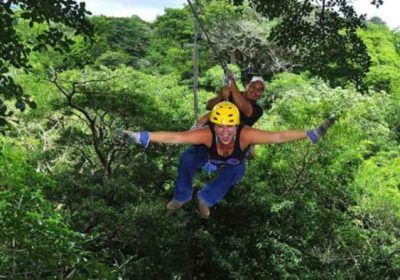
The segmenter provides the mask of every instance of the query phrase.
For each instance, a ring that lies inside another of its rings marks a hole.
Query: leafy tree
[[[372,17],[372,18],[368,20],[368,22],[378,25],[388,26],[386,24],[381,18],[377,17]]]
[[[192,42],[193,30],[193,16],[189,8],[182,9],[178,9],[166,8],[164,14],[158,17],[154,23],[155,35],[159,38],[167,38],[180,43],[182,47],[186,42]]]
[[[399,143],[400,139],[400,109],[398,105],[400,101],[400,89],[398,88],[396,92],[394,92],[391,96],[391,102],[388,108],[387,122],[388,122],[392,132],[393,132],[395,136],[394,137]]]
[[[368,54],[365,46],[356,33],[357,29],[364,24],[365,16],[357,16],[352,6],[346,1],[307,0],[303,1],[290,0],[284,1],[274,1],[250,0],[256,10],[269,19],[275,19],[279,20],[278,24],[272,29],[269,37],[281,47],[287,50],[294,50],[295,64],[300,64],[299,69],[308,70],[313,74],[317,75],[333,83],[333,85],[344,84],[348,80],[360,84],[370,65]],[[244,1],[234,1],[240,3]]]
[[[116,39],[112,49],[106,41],[99,40],[100,46],[85,53],[97,59],[97,66],[74,69],[74,59],[63,65],[64,56],[57,57],[53,54],[30,53],[35,74],[23,73],[15,79],[37,101],[38,110],[26,110],[13,131],[6,132],[10,138],[2,143],[0,162],[0,222],[7,232],[0,234],[1,272],[9,278],[49,278],[204,279],[395,279],[399,273],[399,161],[399,89],[396,82],[397,56],[395,49],[397,32],[388,33],[386,27],[372,24],[358,33],[368,47],[373,65],[371,73],[366,80],[370,89],[387,89],[388,93],[371,90],[361,95],[353,84],[332,88],[309,72],[299,75],[285,72],[274,76],[260,104],[269,112],[257,125],[262,129],[277,130],[294,128],[309,129],[334,112],[340,117],[318,146],[303,142],[257,147],[257,159],[247,162],[247,175],[214,209],[208,222],[198,219],[195,200],[176,213],[165,212],[165,204],[172,195],[179,155],[184,147],[173,145],[151,145],[144,151],[141,147],[117,143],[112,134],[116,126],[135,130],[187,130],[192,123],[192,96],[181,80],[190,76],[193,17],[188,10],[171,10],[156,22],[155,37],[151,37],[146,56],[129,54],[121,47],[128,41]],[[228,7],[225,15],[222,4],[207,0],[201,15],[210,30],[222,30],[223,21],[230,23],[229,15],[237,15],[243,25],[256,28],[255,36],[263,37],[272,25],[261,18],[245,19],[251,12],[243,8]],[[222,72],[203,39],[202,68],[206,70],[201,80],[202,88],[213,91],[219,88]],[[201,187],[212,177],[201,172],[194,180],[194,189]],[[143,72],[118,64],[131,58],[141,65]],[[249,54],[256,50],[271,47],[266,39],[258,45],[245,45]],[[73,37],[77,44],[74,54],[86,49],[82,37]],[[23,23],[20,30],[36,33],[46,25],[35,25],[31,30]],[[203,103],[212,93],[204,91],[199,96]],[[230,65],[237,75],[240,67]],[[53,64],[58,72],[47,71]],[[109,63],[109,68],[101,66],[103,60]],[[106,19],[103,27],[114,24]],[[21,276],[13,267],[28,274]],[[379,48],[391,55],[385,57]]]
[[[97,36],[94,34],[90,41],[83,35],[76,35],[73,28],[59,25],[60,30],[66,34],[64,35],[69,37],[70,43],[68,50],[61,52],[58,46],[47,46],[45,52],[41,49],[32,49],[29,54],[29,71],[38,74],[37,71],[49,71],[54,68],[59,71],[76,68],[82,68],[83,66],[92,64],[97,54],[95,49],[103,47],[100,43]],[[40,44],[37,38],[49,28],[45,22],[37,23],[31,26],[29,20],[23,19],[17,13],[18,19],[15,29],[20,36],[21,42],[28,42],[32,47]],[[20,69],[17,74],[24,73]],[[17,80],[19,75],[15,75],[15,80]]]
[[[135,182],[145,182],[146,178],[153,182],[142,187],[146,189],[155,187],[160,191],[165,183],[165,175],[172,176],[169,165],[174,157],[167,155],[179,153],[179,149],[168,147],[150,148],[144,157],[148,168],[161,173],[158,180],[154,180],[154,174],[136,173],[139,164],[130,160],[132,154],[142,154],[143,150],[134,146],[127,147],[116,141],[114,131],[116,127],[129,128],[133,130],[145,129],[154,130],[184,130],[191,126],[193,119],[190,106],[191,94],[186,91],[184,87],[178,85],[175,77],[171,76],[157,77],[144,74],[126,67],[120,67],[115,70],[106,69],[98,70],[87,68],[81,71],[67,71],[54,77],[49,81],[57,87],[51,89],[64,97],[64,102],[54,98],[52,111],[44,121],[54,123],[53,129],[57,129],[57,141],[52,138],[51,150],[47,151],[42,160],[46,160],[52,154],[63,159],[54,159],[55,164],[50,164],[50,170],[60,170],[60,173],[68,173],[66,177],[61,174],[67,189],[75,189],[71,194],[80,192],[81,184],[75,183],[80,180],[89,180],[88,184],[92,185],[108,194],[116,192],[120,193],[114,188],[116,179],[126,183],[126,177]],[[113,205],[115,201],[113,195],[106,195],[108,205]],[[160,154],[160,150],[167,154],[159,159],[151,158]],[[69,160],[74,163],[65,170],[65,162]],[[56,150],[65,150],[62,154]]]
[[[10,279],[18,279],[85,278],[112,277],[113,273],[111,269],[106,267],[101,261],[96,260],[93,254],[83,248],[86,237],[72,230],[67,220],[62,214],[62,204],[55,205],[44,198],[43,188],[56,188],[56,183],[43,173],[36,172],[34,168],[27,163],[26,152],[20,143],[16,143],[15,139],[0,138],[1,143],[0,156],[0,223],[2,230],[0,237],[0,276]]]
[[[400,73],[399,75],[400,64],[399,39],[398,32],[394,31],[390,31],[386,25],[372,23],[371,21],[366,29],[359,30],[359,34],[367,46],[371,57],[372,65],[369,72],[363,82],[363,86],[366,88],[371,88],[378,91],[384,91],[390,94],[391,101],[387,109],[387,121],[393,132],[395,139],[400,140],[400,126],[399,109],[397,105],[399,101],[400,91]]]
[[[62,24],[74,29],[76,34],[90,35],[92,31],[91,26],[86,17],[88,13],[85,9],[85,3],[82,2],[78,4],[74,1],[42,1],[10,0],[0,2],[1,28],[0,77],[0,106],[2,109],[0,112],[0,126],[4,126],[7,122],[4,117],[12,115],[12,113],[8,111],[4,103],[4,99],[17,99],[16,107],[23,111],[25,107],[25,102],[33,106],[33,104],[23,92],[20,86],[14,82],[13,77],[8,74],[10,67],[26,69],[29,67],[28,59],[29,53],[33,50],[45,50],[49,45],[59,51],[67,51],[72,42],[71,39],[63,31],[58,24]],[[20,34],[17,33],[15,24],[18,20],[18,17],[28,20],[31,27],[38,23],[47,23],[47,28],[37,35],[37,43],[33,46],[27,42],[22,41]]]
[[[394,33],[395,45],[397,53],[400,54],[400,32],[399,32],[400,30],[396,30],[398,31],[394,31]]]
[[[400,183],[398,174],[400,169],[398,150],[393,149],[389,152],[385,151],[381,152],[365,161],[356,175],[355,185],[359,190],[359,205],[353,209],[360,217],[360,221],[366,227],[386,231],[388,234],[392,229],[399,228],[400,219],[399,215],[400,211],[399,207],[400,193],[397,188]]]
[[[162,107],[157,106],[158,101],[150,93],[154,93],[156,89],[149,90],[144,87],[134,88],[134,76],[139,79],[136,83],[140,84],[144,79],[139,72],[133,72],[128,68],[120,68],[114,72],[105,68],[100,71],[94,71],[87,67],[83,72],[71,71],[63,73],[61,79],[56,72],[50,82],[54,84],[65,99],[68,110],[79,118],[83,127],[71,126],[69,131],[65,131],[66,143],[74,142],[84,157],[82,159],[96,170],[99,163],[101,167],[104,181],[111,179],[113,171],[112,167],[116,154],[121,148],[121,143],[117,143],[114,139],[114,129],[119,126],[125,127],[138,126],[139,120],[144,120],[140,126],[152,128],[159,118],[164,125],[172,119],[180,118],[177,115],[173,116],[171,112],[162,113]],[[91,156],[85,152],[86,146],[90,143],[97,160],[90,160]],[[125,80],[129,76],[133,79],[130,83]],[[140,94],[139,90],[144,90],[148,94]],[[164,85],[164,91],[170,90]],[[89,133],[85,134],[88,128]],[[157,83],[157,87],[162,88]]]
[[[100,46],[107,45],[106,49],[99,50],[101,54],[98,63],[105,66],[113,65],[115,67],[117,62],[132,66],[139,67],[140,63],[140,58],[143,58],[150,43],[152,34],[150,24],[142,20],[138,16],[133,16],[129,18],[110,18],[103,16],[94,16],[90,20],[94,27],[94,31],[97,35]],[[111,53],[114,53],[114,59],[116,62],[110,62]],[[104,56],[108,56],[107,60]]]
[[[220,64],[209,69],[205,72],[203,76],[200,80],[200,86],[213,92],[219,93],[221,87],[225,81],[224,80],[224,73],[222,67],[221,68]],[[236,77],[240,77],[241,73],[240,69],[237,65],[231,64],[227,64],[228,67]],[[238,82],[238,87],[242,87],[240,88],[243,89],[242,85]]]
[[[142,69],[148,73],[161,74],[169,74],[173,73],[179,75],[184,79],[192,78],[192,49],[194,24],[192,15],[189,9],[166,9],[164,15],[157,17],[157,18],[153,25],[154,32],[154,36],[147,51],[146,58],[147,62]]]
[[[151,145],[144,154],[143,149],[133,146],[118,146],[112,134],[115,127],[122,126],[133,130],[146,129],[153,130],[168,129],[185,130],[192,124],[191,111],[191,94],[178,84],[175,76],[152,76],[135,71],[127,67],[119,67],[114,70],[105,69],[97,70],[88,67],[82,71],[68,71],[59,74],[58,79],[53,81],[59,83],[60,89],[71,95],[71,103],[67,100],[66,105],[71,108],[57,108],[63,113],[65,118],[63,128],[59,130],[59,140],[52,145],[52,149],[65,149],[64,159],[58,158],[54,159],[55,164],[51,168],[62,188],[55,190],[47,190],[48,196],[64,204],[70,212],[75,229],[93,235],[92,250],[99,253],[99,257],[110,263],[118,263],[128,279],[138,275],[159,275],[174,274],[173,269],[182,270],[179,264],[180,256],[173,258],[164,258],[159,253],[159,246],[168,247],[183,239],[181,230],[176,231],[176,239],[162,235],[154,235],[155,232],[174,232],[175,224],[171,229],[171,217],[166,217],[162,201],[170,194],[176,170],[176,161],[181,148]],[[96,144],[105,155],[113,146],[119,148],[113,160],[113,174],[105,183],[103,179],[103,165],[95,151]],[[95,136],[99,139],[98,144],[93,141],[90,118],[95,120]],[[165,272],[158,270],[160,259]],[[131,236],[139,235],[138,244]],[[144,225],[142,221],[148,220],[153,222]],[[138,170],[151,170],[151,172],[138,172]],[[96,134],[103,130],[105,135]],[[119,240],[115,245],[112,240]],[[179,230],[182,226],[175,225]]]
[[[399,210],[400,194],[398,187],[400,183],[398,174],[400,170],[399,157],[399,153],[398,149],[394,148],[389,151],[384,151],[380,152],[375,156],[368,158],[362,165],[356,175],[354,183],[358,197],[358,205],[354,206],[351,210],[355,218],[354,223],[370,233],[368,253],[361,264],[368,273],[371,278],[379,278],[383,275],[391,279],[395,279],[400,271],[400,261],[398,231],[400,220]]]
[[[201,15],[208,33],[212,42],[213,54],[217,56],[212,58],[217,63],[224,61],[238,65],[242,71],[243,80],[247,80],[253,75],[259,75],[270,76],[274,73],[279,72],[293,68],[292,61],[288,52],[283,49],[278,47],[269,38],[271,30],[276,24],[276,21],[268,21],[247,5],[236,7],[226,2],[211,1],[205,5]]]
[[[395,34],[391,32],[387,26],[373,23],[369,23],[367,28],[359,31],[360,36],[367,46],[371,58],[372,66],[363,83],[365,87],[369,87],[378,90],[382,90],[392,94],[400,88],[400,78],[399,74],[400,64],[400,56],[396,49],[396,43]]]

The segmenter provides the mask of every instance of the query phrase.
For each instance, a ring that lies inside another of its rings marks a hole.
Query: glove
[[[335,123],[336,119],[336,117],[335,116],[331,116],[323,122],[316,128],[315,129],[306,131],[306,134],[307,136],[313,144],[316,144],[322,136],[326,134],[327,130]]]
[[[127,143],[132,143],[142,145],[146,149],[148,145],[150,140],[149,133],[148,131],[133,132],[124,130],[121,128],[117,128],[115,132],[116,132],[117,137],[121,140]]]

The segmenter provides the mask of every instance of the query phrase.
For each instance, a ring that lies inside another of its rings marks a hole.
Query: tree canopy
[[[28,96],[23,93],[21,86],[15,83],[13,76],[9,74],[11,68],[24,69],[29,69],[29,53],[33,50],[45,50],[49,45],[58,51],[67,51],[72,42],[69,35],[58,24],[62,24],[75,30],[73,34],[81,34],[90,36],[92,29],[87,17],[88,12],[85,9],[85,2],[78,3],[74,1],[54,1],[50,0],[42,1],[9,0],[0,2],[1,27],[0,78],[0,108],[0,127],[8,123],[4,117],[13,114],[6,108],[5,100],[10,99],[17,100],[15,107],[22,111],[25,109],[25,103],[33,107],[35,103],[31,101]],[[31,28],[37,23],[46,23],[48,28],[45,29],[37,35],[34,42],[25,42],[21,40],[21,36],[16,29],[16,23],[20,20],[27,20]]]
[[[369,68],[370,60],[365,45],[357,35],[356,30],[364,25],[365,15],[358,16],[348,1],[309,0],[303,1],[290,0],[286,1],[274,1],[252,0],[251,2],[261,14],[271,19],[279,18],[279,23],[271,30],[271,37],[281,47],[294,50],[294,59],[304,68],[336,85],[341,84],[348,79],[359,85]]]
[[[326,1],[324,32],[337,34],[326,34],[325,41],[316,39],[322,30],[320,23],[323,1],[303,1],[306,10],[291,1],[262,1],[271,9],[263,11],[245,3],[233,5],[225,1],[201,1],[200,17],[213,42],[212,46],[200,35],[200,70],[198,99],[201,113],[206,113],[205,102],[219,92],[224,78],[220,63],[224,58],[235,76],[240,88],[244,89],[243,73],[251,62],[267,82],[267,88],[258,102],[265,112],[255,127],[266,130],[311,129],[334,112],[339,119],[317,145],[299,141],[285,144],[256,146],[256,159],[246,162],[246,174],[224,199],[214,207],[209,220],[200,220],[195,202],[190,202],[177,212],[166,212],[165,205],[173,195],[179,157],[185,146],[150,144],[147,149],[118,141],[114,134],[116,127],[137,131],[186,131],[193,125],[192,62],[194,19],[188,7],[167,10],[151,24],[134,16],[128,18],[88,17],[82,16],[93,31],[91,44],[85,43],[86,31],[79,32],[65,23],[52,20],[30,24],[30,20],[22,17],[24,7],[10,6],[17,42],[27,49],[21,69],[3,59],[7,69],[3,74],[21,88],[21,100],[33,106],[13,112],[14,123],[0,137],[0,278],[9,279],[397,279],[400,274],[400,148],[400,70],[399,33],[375,18],[355,29],[346,29],[347,18],[338,10],[339,19],[330,9],[339,10],[339,1]],[[337,39],[347,45],[345,55],[357,52],[350,38],[354,34],[361,40],[370,59],[370,71],[363,76],[357,60],[335,61],[334,49],[307,59],[313,50],[321,52]],[[301,12],[296,20],[304,25],[296,27],[299,44],[289,38],[277,42],[284,18],[297,9]],[[47,43],[45,52],[36,42],[52,27],[58,28],[69,46]],[[213,178],[212,174],[201,171],[194,179],[193,186],[196,192]],[[14,95],[3,95],[3,102],[10,109],[19,98]],[[45,9],[52,10],[31,1],[17,1]],[[345,72],[355,68],[360,81]],[[300,33],[307,25],[312,32]],[[2,114],[8,114],[6,107],[0,107]],[[305,51],[304,57],[298,55],[299,48]],[[74,1],[56,1],[68,5]]]

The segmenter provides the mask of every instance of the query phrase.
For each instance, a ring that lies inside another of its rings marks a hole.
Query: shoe
[[[210,210],[198,196],[198,209],[200,217],[204,219],[208,219],[210,215]]]
[[[173,200],[171,200],[166,206],[167,209],[170,210],[176,210],[180,209],[183,205],[183,203],[178,203],[177,201]]]

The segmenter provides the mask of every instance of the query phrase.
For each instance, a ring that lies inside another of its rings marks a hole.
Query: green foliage
[[[96,279],[311,279],[395,279],[400,273],[399,212],[399,184],[400,94],[398,82],[398,33],[390,33],[384,25],[370,24],[358,33],[368,47],[374,65],[364,82],[365,94],[358,93],[346,76],[328,75],[346,86],[332,88],[314,76],[314,70],[298,75],[286,72],[273,76],[260,103],[267,112],[256,126],[263,129],[276,130],[313,128],[334,112],[339,119],[317,146],[303,140],[288,144],[257,147],[257,159],[247,162],[247,172],[243,180],[234,187],[224,200],[212,207],[209,221],[199,219],[195,200],[174,213],[167,212],[164,205],[171,198],[182,146],[152,144],[146,149],[117,142],[112,132],[118,127],[134,130],[187,130],[193,122],[193,96],[188,84],[192,74],[193,15],[186,9],[170,9],[153,24],[148,24],[135,17],[124,19],[100,17],[91,18],[96,30],[95,45],[89,47],[82,36],[71,37],[75,43],[67,53],[58,55],[55,48],[48,48],[47,53],[32,52],[30,58],[34,73],[14,72],[17,81],[36,102],[37,110],[27,109],[2,140],[0,164],[0,276],[12,279],[46,279],[51,278]],[[219,49],[223,57],[236,60],[230,67],[238,78],[249,61],[268,64],[263,75],[298,65],[291,55],[264,38],[279,21],[266,21],[246,6],[234,7],[224,1],[206,1],[200,14],[209,31],[221,32],[221,42],[235,42]],[[199,104],[204,104],[221,85],[222,71],[207,42],[202,38]],[[45,24],[36,24],[31,28],[28,21],[19,20],[18,31],[25,40],[32,40],[47,28]],[[200,173],[195,179],[194,189],[203,187],[213,176]],[[329,53],[322,57],[315,55],[316,68],[334,56]],[[289,1],[282,1],[270,13],[286,7]],[[328,70],[345,69],[328,63]],[[72,36],[73,30],[60,26],[63,31]],[[303,46],[309,51],[322,45]],[[296,11],[283,9],[285,16]],[[289,62],[282,68],[272,68],[282,63]],[[225,30],[230,23],[236,27]],[[343,31],[340,36],[352,36]]]
[[[397,141],[400,141],[400,109],[398,105],[400,101],[400,88],[398,88],[396,92],[393,93],[390,97],[391,101],[388,107],[388,110],[387,121],[390,127],[392,132],[395,136],[394,136]]]
[[[94,35],[89,42],[85,36],[75,34],[73,28],[59,24],[57,27],[68,36],[70,44],[68,47],[68,51],[63,51],[57,46],[47,46],[44,48],[34,48],[41,43],[38,37],[41,33],[45,32],[48,27],[46,23],[36,23],[35,25],[31,26],[28,20],[18,18],[18,23],[16,27],[17,32],[21,38],[21,41],[26,42],[27,45],[33,49],[30,52],[29,59],[30,71],[34,72],[45,69],[53,68],[61,70],[64,69],[79,68],[85,65],[93,63],[92,49],[96,47],[91,46],[92,41],[95,45],[99,44],[98,40]]]
[[[100,34],[112,51],[121,50],[134,57],[140,57],[144,55],[151,37],[150,25],[136,16],[133,16],[129,18],[108,18],[104,16],[100,16],[98,17],[92,17],[91,21],[94,26],[95,32],[100,35]]]
[[[219,92],[220,88],[223,86],[225,81],[224,72],[221,66],[217,65],[209,69],[200,80],[200,86],[203,88],[210,90],[210,91]],[[229,64],[228,67],[232,72],[234,76],[240,78],[240,70],[238,66],[237,65]],[[240,82],[238,82],[238,86],[240,86]]]
[[[24,113],[17,114],[18,118],[22,121],[28,122],[33,119],[39,120],[45,118],[50,117],[54,108],[58,104],[62,103],[62,99],[60,95],[55,93],[52,85],[43,79],[42,75],[37,72],[36,71],[37,75],[27,74],[20,74],[16,80],[22,87],[27,94],[34,100],[37,105],[35,109],[26,110]]]
[[[147,51],[146,58],[148,62],[143,69],[154,73],[167,74],[173,73],[187,77],[191,76],[192,69],[191,62],[192,52],[191,48],[193,40],[193,19],[189,9],[166,9],[164,15],[157,17],[157,18],[153,25],[154,33],[154,37],[151,42]]]
[[[172,41],[169,39],[157,38],[153,40],[148,49],[148,52],[146,56],[147,61],[142,70],[148,73],[152,73],[158,75],[165,75],[169,74],[180,75],[184,78],[189,78],[192,74],[192,67],[191,60],[192,54],[191,45],[184,45],[182,46],[180,42]]]
[[[56,24],[59,23],[74,29],[76,34],[88,35],[92,34],[91,26],[86,17],[85,3],[78,3],[69,0],[66,4],[62,1],[39,1],[35,2],[22,0],[23,1],[8,1],[0,3],[1,25],[1,31],[2,35],[1,42],[2,46],[0,56],[0,107],[3,107],[4,99],[17,99],[20,105],[16,106],[19,110],[23,111],[25,107],[24,102],[30,103],[28,96],[24,95],[21,87],[14,81],[12,76],[8,75],[11,67],[26,69],[29,68],[28,55],[33,50],[43,50],[50,46],[55,48],[60,52],[67,51],[72,43],[70,37]],[[38,43],[33,46],[22,40],[16,29],[16,23],[20,17],[28,21],[31,28],[37,23],[47,22],[47,28],[41,32],[36,37]],[[0,125],[4,125],[4,117],[8,116],[7,111],[1,111],[0,117],[2,121]]]
[[[283,48],[277,48],[275,44],[269,38],[270,33],[272,28],[276,25],[276,21],[269,21],[262,17],[248,5],[238,6],[231,5],[230,1],[208,1],[201,11],[201,15],[206,29],[210,37],[212,44],[210,52],[215,63],[220,63],[223,61],[238,65],[243,73],[237,77],[241,77],[243,81],[247,83],[249,78],[249,73],[246,72],[248,66],[252,65],[254,69],[251,74],[270,76],[274,73],[290,68],[289,55]]]
[[[129,18],[108,18],[104,16],[91,17],[91,22],[94,27],[94,31],[98,36],[98,44],[107,48],[100,50],[101,56],[97,59],[96,64],[111,67],[115,67],[120,64],[124,64],[136,67],[139,67],[139,58],[144,56],[151,40],[152,32],[149,24],[142,20],[137,16],[133,16]]]
[[[61,81],[71,81],[69,82],[60,82],[67,90],[72,90],[73,82],[77,83],[77,90],[74,98],[78,105],[90,110],[106,112],[111,117],[110,121],[118,117],[123,122],[125,127],[135,129],[148,129],[152,130],[163,129],[181,129],[191,123],[190,106],[192,98],[190,93],[183,87],[178,85],[176,79],[173,75],[167,76],[155,76],[136,71],[131,68],[122,66],[114,70],[103,68],[100,71],[92,68],[87,68],[82,71],[74,71],[64,72],[61,76]]]
[[[171,39],[171,41],[179,42],[181,45],[187,42],[191,42],[193,37],[193,27],[194,25],[193,16],[189,8],[181,9],[177,9],[167,8],[164,15],[159,16],[154,23],[155,33],[156,38],[166,38]]]
[[[363,16],[358,16],[348,1],[335,1],[323,2],[311,0],[302,2],[294,1],[274,1],[250,0],[261,14],[270,19],[279,19],[279,23],[272,29],[270,37],[281,47],[288,50],[295,48],[294,58],[300,69],[309,71],[314,75],[321,77],[335,85],[343,85],[349,80],[359,85],[371,65],[366,46],[356,33],[357,29],[362,26],[365,20]]]
[[[134,60],[129,54],[121,52],[117,52],[110,51],[102,53],[98,58],[97,57],[96,64],[100,67],[104,65],[112,69],[114,69],[120,65],[124,64],[127,65],[132,65],[134,64]]]
[[[398,70],[400,66],[400,56],[397,51],[395,35],[384,25],[379,25],[370,23],[367,29],[361,30],[359,32],[360,36],[367,46],[369,55],[371,56],[372,66],[364,81],[364,87],[372,88],[375,90],[382,90],[392,94],[400,88],[400,78]]]
[[[376,25],[381,25],[386,26],[386,23],[380,18],[376,16],[368,20],[368,22],[372,23]]]
[[[400,218],[400,207],[399,209],[400,194],[398,188],[400,181],[399,173],[400,169],[399,153],[394,150],[390,152],[382,152],[377,155],[366,160],[361,167],[356,176],[355,184],[359,191],[359,205],[354,210],[364,216],[362,220],[366,227],[382,230],[399,228]]]
[[[55,188],[55,182],[44,174],[36,172],[31,166],[27,164],[24,150],[19,146],[13,146],[9,139],[1,138],[2,146],[0,160],[0,223],[2,230],[0,237],[0,276],[11,279],[39,279],[73,277],[78,278],[94,277],[111,275],[111,271],[95,259],[91,253],[81,248],[86,237],[72,230],[61,212],[61,203],[57,206],[45,199],[42,191],[43,187]]]
[[[399,189],[400,181],[399,173],[400,169],[399,154],[399,149],[392,149],[390,152],[386,151],[379,153],[375,156],[370,158],[364,162],[356,174],[354,184],[357,191],[357,198],[358,204],[351,208],[354,218],[353,223],[365,229],[365,233],[369,234],[368,239],[369,247],[366,251],[369,253],[370,257],[364,259],[376,263],[373,269],[368,269],[371,273],[371,278],[378,278],[382,275],[393,278],[400,272],[400,257],[398,249],[400,244],[398,240],[398,231],[400,220],[400,207],[399,209],[400,195]]]
[[[275,76],[272,80],[272,83],[268,84],[265,93],[261,97],[260,103],[262,104],[264,108],[270,108],[276,99],[284,95],[288,91],[295,91],[305,89],[308,85],[308,79],[306,74],[301,75],[285,72]]]
[[[395,31],[393,32],[395,44],[395,47],[398,54],[400,54],[400,33],[398,29],[397,31]]]

